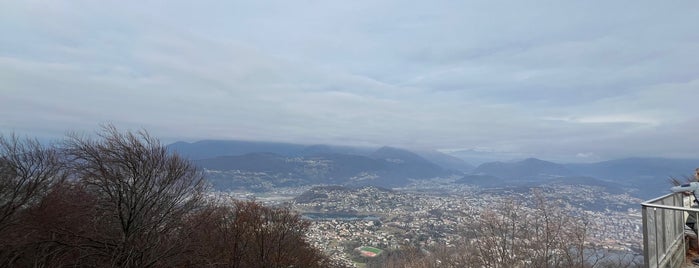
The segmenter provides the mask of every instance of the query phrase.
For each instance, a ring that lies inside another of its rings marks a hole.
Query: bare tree
[[[531,233],[528,235],[532,241],[529,245],[532,249],[530,258],[534,267],[560,267],[562,262],[561,253],[565,252],[569,250],[568,243],[571,239],[567,237],[566,228],[576,228],[570,225],[571,219],[571,215],[566,213],[561,207],[561,204],[553,203],[546,199],[540,191],[536,190],[532,192],[535,203],[533,217],[530,218],[530,227],[525,229]]]
[[[104,126],[97,139],[70,135],[63,147],[72,165],[72,174],[97,198],[95,206],[97,218],[93,222],[94,228],[102,230],[89,240],[94,242],[89,248],[104,261],[100,266],[138,267],[148,267],[157,266],[182,252],[177,240],[181,235],[184,217],[195,209],[199,205],[203,195],[204,183],[202,175],[192,163],[176,154],[171,153],[155,138],[144,131],[120,133],[114,126]]]
[[[609,259],[607,251],[587,242],[590,223],[584,215],[569,210],[556,200],[549,200],[539,191],[534,190],[532,194],[532,203],[526,206],[514,200],[508,200],[486,209],[481,215],[470,231],[475,236],[465,235],[466,240],[455,250],[461,254],[434,255],[443,260],[440,267],[447,267],[453,263],[464,263],[462,267],[609,267],[609,265],[621,267],[634,267],[637,260],[631,257]]]
[[[243,240],[247,241],[245,256],[242,267],[325,267],[328,263],[327,258],[306,242],[305,235],[309,227],[309,222],[301,219],[299,215],[291,212],[288,208],[274,208],[266,207],[254,202],[246,202],[238,201],[233,204],[236,215],[236,224],[238,231],[244,233]]]
[[[475,225],[473,231],[476,238],[466,245],[474,248],[477,255],[476,260],[484,266],[491,267],[520,267],[527,266],[528,261],[527,256],[530,256],[532,248],[529,244],[531,240],[528,236],[530,231],[529,212],[520,203],[513,199],[508,199],[484,211]]]
[[[189,261],[192,266],[221,267],[241,267],[245,252],[246,252],[249,242],[244,236],[243,227],[245,218],[238,216],[238,209],[233,207],[228,204],[214,203],[201,210],[188,219],[188,224],[186,228],[190,228],[196,231],[192,233],[190,246],[192,253],[189,257]]]
[[[9,136],[0,136],[0,266],[11,266],[14,261],[22,256],[24,249],[33,245],[25,232],[23,218],[24,213],[42,200],[52,186],[64,180],[62,165],[58,152],[54,148],[42,146],[37,140],[28,138],[22,139],[13,134]]]
[[[222,267],[330,267],[331,263],[322,253],[308,244],[305,240],[305,234],[308,229],[309,223],[285,208],[274,208],[266,207],[254,202],[233,201],[229,203],[213,205],[192,219],[192,223],[199,225],[192,237],[193,243],[193,257],[195,266]]]
[[[95,266],[99,263],[91,262],[88,254],[81,254],[85,247],[91,244],[88,238],[94,236],[95,229],[89,227],[93,226],[92,222],[97,218],[93,209],[96,197],[85,191],[81,185],[70,182],[64,182],[54,186],[41,201],[23,212],[20,218],[22,224],[12,228],[12,233],[7,236],[15,242],[12,246],[15,254],[9,259],[5,259],[0,266],[32,267]]]
[[[16,222],[18,212],[25,209],[38,202],[48,191],[52,185],[63,180],[63,168],[58,152],[53,148],[42,146],[36,139],[21,139],[14,134],[7,137],[0,135],[0,232]]]
[[[202,174],[192,163],[169,151],[157,140],[144,131],[134,132],[121,132],[112,126],[105,126],[94,138],[70,135],[60,147],[42,147],[36,140],[0,137],[0,266],[25,267],[340,267],[308,243],[304,238],[310,224],[286,208],[269,208],[256,203],[230,200],[225,203],[212,203],[204,198],[205,185]]]
[[[64,170],[59,153],[55,148],[41,145],[36,139],[20,138],[14,134],[7,136],[0,135],[0,266],[10,266],[24,254],[24,250],[33,246],[32,233],[26,228],[24,220],[25,213],[41,202],[51,189],[65,179]]]

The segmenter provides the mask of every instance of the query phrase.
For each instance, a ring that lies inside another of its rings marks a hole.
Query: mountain
[[[224,156],[208,159],[195,160],[194,162],[201,167],[212,170],[242,170],[254,172],[287,173],[293,171],[295,165],[283,156],[271,153],[250,153],[245,155],[235,156]]]
[[[699,160],[687,159],[647,158],[627,158],[594,163],[576,164],[559,164],[532,158],[516,162],[492,162],[482,164],[470,173],[473,175],[490,176],[503,179],[505,183],[516,185],[533,185],[543,183],[558,183],[579,184],[604,187],[611,192],[625,191],[644,199],[655,197],[668,193],[671,185],[668,181],[669,177],[681,178],[690,177],[696,167],[699,167]],[[468,183],[468,179],[462,179],[459,183]]]
[[[339,154],[368,155],[375,150],[371,148],[344,146],[327,145],[321,144],[311,145],[271,142],[261,142],[230,140],[204,140],[191,143],[185,142],[176,142],[166,146],[171,150],[192,160],[207,159],[222,156],[238,156],[253,153],[271,153],[286,156],[308,156],[328,154]]]
[[[417,154],[407,150],[392,147],[384,146],[373,152],[369,156],[376,159],[382,159],[390,162],[399,163],[422,164],[433,164],[428,161],[422,157]]]
[[[534,158],[529,158],[524,160],[515,162],[493,162],[481,164],[471,172],[474,174],[489,175],[505,179],[528,180],[539,180],[564,176],[568,176],[573,175],[573,172],[563,165]]]
[[[693,159],[679,159],[657,158],[626,158],[621,159],[585,164],[567,164],[566,167],[578,174],[599,177],[614,179],[621,179],[627,181],[630,179],[646,179],[662,177],[666,178],[671,177],[681,177],[691,173],[695,168],[699,167],[699,160]]]
[[[672,177],[682,180],[686,178],[693,179],[694,170],[699,166],[699,160],[695,159],[644,158],[627,158],[587,164],[568,164],[565,166],[579,175],[588,176],[613,181],[620,184],[629,189],[635,189],[635,195],[645,199],[656,197],[670,192],[669,189],[672,185],[667,181]]]
[[[306,157],[288,157],[270,153],[253,153],[240,156],[226,156],[209,159],[195,160],[197,165],[207,170],[210,178],[214,181],[213,186],[221,190],[235,186],[244,187],[258,185],[266,185],[271,188],[279,186],[297,186],[313,184],[339,184],[346,183],[366,177],[372,178],[372,174],[379,172],[386,168],[382,162],[363,156],[333,154],[320,156]],[[378,180],[375,184],[386,185],[385,181]],[[377,180],[379,176],[373,175]]]
[[[255,187],[261,190],[282,186],[317,184],[337,184],[353,186],[372,185],[391,187],[404,185],[414,180],[449,176],[468,173],[456,182],[491,187],[507,184],[513,187],[539,185],[543,183],[572,183],[592,185],[603,183],[611,183],[641,198],[655,197],[669,192],[668,177],[680,178],[693,176],[695,167],[699,167],[699,160],[692,159],[644,158],[629,158],[582,164],[560,164],[533,158],[512,162],[493,162],[483,163],[474,169],[461,159],[434,151],[412,151],[391,147],[372,148],[326,145],[308,145],[268,142],[206,140],[192,143],[182,142],[171,143],[168,148],[196,161],[197,165],[207,169],[207,175],[217,188],[224,189],[235,187]],[[463,155],[475,155],[480,152],[462,150]],[[609,189],[613,185],[604,185]]]
[[[282,155],[293,155],[307,147],[306,145],[285,143],[267,142],[238,141],[234,140],[203,140],[191,143],[185,142],[176,142],[167,146],[169,150],[174,151],[190,159],[195,160],[212,158],[220,156],[235,156],[253,153],[272,153]]]
[[[584,176],[574,176],[570,177],[562,177],[549,180],[540,185],[579,185],[594,186],[603,188],[605,192],[615,194],[619,194],[627,192],[627,188],[617,183],[598,179],[596,178]]]
[[[436,177],[447,176],[455,172],[446,170],[440,166],[429,161],[415,153],[406,150],[390,147],[382,147],[368,156],[381,161],[386,165],[386,169],[379,173],[380,176],[396,185],[406,184],[406,179],[424,179]]]
[[[472,171],[475,167],[469,163],[459,158],[434,150],[423,150],[419,151],[416,151],[416,153],[425,159],[438,165],[446,169],[454,170],[464,172],[468,172]]]
[[[421,151],[417,154],[407,150],[389,147],[378,148],[329,145],[322,144],[308,145],[268,142],[257,142],[230,140],[205,140],[191,143],[185,142],[176,142],[168,145],[168,149],[193,160],[210,159],[223,156],[240,156],[252,153],[270,153],[288,157],[303,157],[337,155],[351,155],[364,156],[388,161],[400,159],[406,163],[425,165],[435,164],[443,169],[463,172],[472,170],[473,166],[458,158],[435,151]]]
[[[507,161],[513,159],[520,159],[524,157],[520,154],[503,152],[488,152],[475,150],[471,149],[463,150],[452,151],[448,153],[450,155],[472,164],[479,165],[485,163],[500,161]]]
[[[286,156],[270,153],[253,153],[237,156],[222,156],[214,158],[195,160],[197,165],[207,170],[207,175],[216,189],[223,190],[240,187],[249,187],[261,190],[282,186],[297,186],[315,184],[337,184],[357,186],[368,185],[387,187],[402,186],[410,182],[410,179],[424,179],[445,176],[454,174],[432,163],[409,151],[393,148],[382,148],[370,154],[372,157],[346,154],[318,154],[311,156]]]
[[[303,149],[295,153],[295,155],[302,156],[313,156],[320,155],[339,154],[354,155],[367,156],[375,150],[371,148],[360,147],[340,146],[320,144],[305,146]]]

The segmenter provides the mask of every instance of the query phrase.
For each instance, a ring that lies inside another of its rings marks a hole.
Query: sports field
[[[362,255],[366,257],[374,257],[382,253],[382,250],[377,248],[366,246],[364,246],[359,248],[361,255]]]

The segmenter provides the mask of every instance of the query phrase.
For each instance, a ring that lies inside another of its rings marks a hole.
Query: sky
[[[107,1],[18,1],[0,0],[0,133],[13,133],[42,138],[59,138],[69,131],[92,133],[107,122],[123,129],[145,129],[165,142],[223,139],[371,146],[387,145],[405,148],[438,149],[446,152],[467,151],[572,162],[587,162],[634,156],[699,158],[699,44],[699,1],[380,1],[376,0],[332,1]]]

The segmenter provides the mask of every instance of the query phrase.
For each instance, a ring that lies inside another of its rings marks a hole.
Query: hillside
[[[265,142],[242,141],[232,140],[204,140],[191,143],[185,142],[176,142],[167,146],[169,150],[176,152],[192,160],[208,159],[220,156],[235,156],[253,153],[272,153],[282,155],[293,155],[307,147],[305,145],[285,143]]]
[[[699,160],[658,158],[629,158],[582,164],[563,164],[532,158],[510,162],[488,162],[475,167],[458,158],[435,151],[412,151],[387,146],[376,149],[364,147],[339,146],[318,144],[306,145],[286,143],[206,140],[192,143],[178,142],[168,146],[169,150],[176,151],[193,160],[208,171],[208,177],[216,189],[228,189],[241,187],[262,190],[282,186],[296,186],[314,184],[337,184],[354,186],[371,185],[386,187],[404,186],[411,181],[464,174],[456,183],[477,185],[483,187],[497,187],[504,184],[527,187],[554,181],[558,183],[574,183],[593,186],[601,185],[614,192],[622,189],[644,199],[666,194],[669,187],[667,180],[671,177],[681,178],[690,176],[699,164]]]
[[[316,184],[371,185],[386,187],[402,186],[413,180],[425,179],[451,175],[456,173],[444,169],[411,152],[403,150],[382,148],[371,154],[372,157],[346,154],[319,154],[311,156],[286,156],[270,153],[253,153],[237,156],[221,156],[216,158],[196,160],[197,165],[207,170],[209,178],[215,188],[222,190],[241,187],[262,190],[283,186],[298,186]]]
[[[423,150],[415,152],[420,155],[420,156],[444,168],[464,172],[469,172],[476,168],[469,163],[459,158],[443,153],[434,150],[428,151]]]
[[[685,159],[651,158],[630,158],[583,164],[559,164],[532,158],[515,162],[492,162],[479,165],[474,171],[459,182],[483,186],[488,186],[501,179],[503,183],[514,185],[535,185],[548,182],[553,182],[571,184],[579,184],[604,187],[611,192],[625,191],[642,198],[652,198],[669,192],[670,185],[668,181],[670,177],[682,178],[690,176],[695,168],[699,166],[699,160]]]
[[[505,179],[530,180],[540,180],[544,179],[564,176],[568,176],[574,174],[570,170],[563,165],[534,158],[529,158],[524,160],[515,162],[492,162],[479,165],[472,173],[489,175]]]

